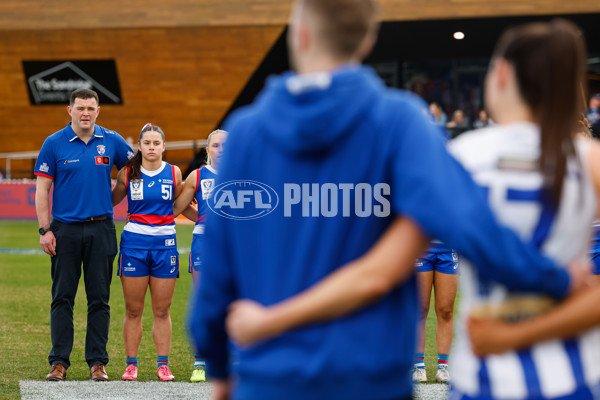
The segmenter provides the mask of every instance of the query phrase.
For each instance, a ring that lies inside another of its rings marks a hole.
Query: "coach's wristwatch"
[[[39,234],[43,236],[46,233],[52,230],[49,228],[45,228],[41,227],[40,229],[39,227]]]

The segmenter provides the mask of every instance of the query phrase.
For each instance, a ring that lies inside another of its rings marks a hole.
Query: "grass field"
[[[0,361],[0,399],[20,399],[19,380],[36,380],[43,381],[49,369],[47,358],[51,346],[49,325],[51,294],[50,261],[47,255],[0,254]],[[180,262],[182,274],[176,286],[171,312],[173,327],[173,337],[169,364],[177,381],[188,381],[194,359],[184,329],[184,318],[190,292],[191,278],[187,272],[187,254],[182,254]],[[120,280],[115,275],[111,289],[111,321],[108,346],[108,351],[111,361],[107,366],[107,371],[111,379],[119,379],[124,369],[125,359],[122,335],[122,325],[124,313],[124,303]],[[75,337],[68,380],[89,380],[89,373],[84,355],[84,342],[86,326],[86,300],[82,282],[77,295],[74,312]],[[0,249],[39,249],[39,236],[37,232],[37,221],[0,221]],[[152,319],[150,301],[147,295],[143,324],[144,333],[138,357],[140,370],[139,381],[156,381],[156,354],[151,335]],[[432,305],[427,324],[426,364],[430,381],[434,380],[437,363],[435,345],[435,316]],[[177,226],[179,248],[190,248],[193,226]],[[123,227],[122,222],[116,226],[119,237]]]
[[[49,369],[47,358],[51,346],[50,337],[50,312],[51,292],[50,261],[47,255],[0,254],[0,322],[0,399],[20,399],[19,379],[43,380]],[[193,359],[184,330],[184,317],[190,291],[191,278],[187,272],[187,254],[181,254],[181,277],[177,282],[171,311],[173,327],[173,336],[170,359],[170,366],[177,380],[189,380]],[[124,369],[125,359],[122,335],[122,325],[124,314],[124,303],[120,279],[114,276],[111,289],[111,321],[108,346],[108,350],[111,361],[107,366],[107,372],[112,379],[119,379]],[[68,380],[89,380],[89,373],[84,355],[84,342],[86,326],[86,300],[82,281],[77,295],[74,312],[75,339],[68,376]],[[0,248],[26,248],[39,249],[39,238],[36,221],[0,221]],[[156,354],[151,334],[152,324],[151,308],[148,294],[143,321],[144,333],[138,358],[140,370],[139,378],[142,382],[156,380]],[[193,226],[183,226],[177,227],[179,247],[190,247]],[[123,226],[122,222],[117,227],[119,236]]]

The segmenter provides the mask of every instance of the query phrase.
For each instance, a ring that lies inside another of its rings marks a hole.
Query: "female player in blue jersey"
[[[582,36],[576,27],[565,21],[558,20],[550,23],[529,24],[509,30],[502,36],[494,54],[486,82],[486,105],[498,126],[464,135],[450,146],[452,151],[482,187],[499,220],[515,229],[524,240],[530,240],[543,253],[562,265],[584,258],[588,246],[589,228],[595,215],[600,195],[600,148],[584,139],[573,139],[573,133],[581,107],[578,90],[585,73],[585,50]],[[452,399],[594,399],[600,389],[600,343],[597,330],[588,331],[573,339],[540,343],[519,351],[479,358],[472,352],[465,320],[471,314],[515,320],[531,317],[553,307],[552,302],[538,295],[510,290],[510,280],[491,279],[486,274],[486,265],[475,265],[465,262],[461,267],[461,320],[458,325],[457,342],[452,354],[453,374]],[[389,262],[388,267],[364,259],[336,272],[337,276],[325,280],[311,291],[266,310],[255,303],[234,303],[228,324],[230,334],[243,343],[261,339],[305,323],[334,317],[352,311],[358,303],[366,304],[390,288],[370,289],[371,296],[361,293],[371,280],[380,279],[372,273],[378,271],[397,280],[404,276]]]
[[[427,250],[416,262],[416,268],[419,284],[422,310],[417,348],[414,364],[413,381],[418,382],[427,382],[425,363],[426,321],[430,306],[431,294],[434,289],[434,307],[436,315],[436,341],[438,364],[436,375],[436,381],[446,383],[450,381],[450,377],[448,369],[448,357],[452,342],[454,318],[454,306],[458,282],[458,254],[438,240],[433,240]]]
[[[179,275],[179,258],[177,247],[173,209],[173,202],[182,190],[182,178],[180,169],[163,161],[162,156],[165,149],[165,136],[160,127],[147,123],[142,129],[139,136],[139,148],[137,153],[118,174],[117,183],[113,191],[113,204],[118,204],[126,195],[128,202],[129,221],[124,228],[121,238],[118,265],[118,274],[121,278],[126,309],[123,330],[127,367],[121,379],[126,380],[137,380],[137,357],[142,335],[142,317],[146,292],[150,288],[154,321],[152,333],[157,353],[158,378],[162,381],[173,381],[174,377],[169,368],[168,363],[172,333],[170,311],[176,280]]]
[[[448,357],[451,347],[454,329],[454,305],[457,291],[458,279],[458,255],[456,251],[449,248],[439,240],[433,239],[425,253],[420,256],[415,265],[417,274],[420,292],[421,317],[412,377],[414,382],[427,382],[427,377],[425,365],[426,322],[430,307],[432,291],[434,292],[434,308],[436,316],[436,343],[438,364],[436,374],[436,381],[446,383],[450,382],[450,376],[448,368]],[[440,125],[436,118],[441,111],[440,106],[436,103],[430,103],[430,111],[433,123]],[[450,140],[444,124],[440,130],[443,138],[446,143]]]
[[[189,257],[189,271],[192,275],[195,287],[197,285],[200,275],[202,263],[202,252],[201,247],[204,234],[204,223],[208,210],[207,201],[212,195],[213,188],[214,189],[224,145],[227,138],[228,132],[223,130],[215,130],[208,135],[207,142],[207,165],[191,172],[186,179],[182,193],[177,199],[174,206],[175,215],[177,215],[187,208],[194,197],[198,207],[198,215],[194,229],[191,249]],[[206,363],[202,356],[196,352],[194,366],[190,380],[193,382],[202,382],[206,380],[205,373]]]

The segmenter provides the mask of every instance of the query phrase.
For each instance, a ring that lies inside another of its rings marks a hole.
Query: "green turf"
[[[38,226],[37,222],[27,221],[0,221],[0,248],[31,248],[40,249],[39,242]]]
[[[425,360],[428,382],[429,383],[437,383],[435,380],[435,375],[437,371],[437,354],[435,330],[436,326],[436,320],[434,302],[434,294],[432,290],[432,295],[426,325]],[[458,310],[458,304],[460,297],[460,293],[457,293],[454,309],[455,322],[458,315],[457,308]]]
[[[0,327],[0,399],[20,399],[19,380],[23,379],[43,381],[49,370],[47,358],[51,346],[49,325],[51,294],[50,261],[48,256],[37,255],[0,254]],[[177,381],[188,381],[193,363],[193,353],[189,347],[183,326],[186,308],[190,291],[191,278],[187,272],[187,254],[181,256],[181,277],[177,282],[171,310],[173,334],[170,358],[170,366]],[[111,361],[107,366],[107,372],[112,379],[119,379],[125,367],[125,358],[122,335],[122,325],[124,313],[124,303],[120,279],[114,276],[111,289],[111,319],[108,348]],[[74,311],[75,339],[68,376],[68,380],[89,380],[89,371],[85,362],[84,351],[86,320],[86,301],[82,281],[79,288]],[[32,221],[0,221],[0,248],[39,248],[37,228],[37,223]],[[151,334],[152,322],[150,299],[147,294],[143,323],[144,333],[139,353],[139,381],[156,381],[156,354]],[[177,226],[179,247],[190,247],[193,226]],[[123,224],[117,224],[118,234],[122,231]]]
[[[36,255],[0,254],[0,361],[0,399],[20,399],[18,380],[43,380],[49,369],[47,358],[51,346],[49,321],[51,294],[50,261],[48,256]],[[180,261],[182,268],[181,278],[177,282],[171,311],[173,327],[173,334],[170,358],[170,367],[178,381],[188,381],[193,359],[183,327],[185,311],[190,291],[191,278],[187,272],[186,254]],[[122,336],[122,325],[124,313],[124,303],[120,280],[115,276],[111,289],[111,320],[108,349],[111,360],[106,369],[111,379],[119,379],[124,369],[125,357]],[[84,348],[86,308],[85,293],[82,282],[76,300],[74,313],[75,335],[74,346],[71,358],[71,367],[68,372],[68,380],[89,380],[89,374],[84,355]],[[28,248],[39,249],[38,223],[31,221],[0,221],[0,248]],[[156,381],[156,356],[151,334],[152,324],[151,305],[147,295],[143,324],[144,332],[139,354],[139,381]],[[435,314],[432,303],[427,323],[426,364],[429,381],[434,381],[437,364],[435,341]],[[191,244],[192,226],[177,226],[179,248],[189,248]],[[120,222],[117,226],[118,237],[124,225]]]

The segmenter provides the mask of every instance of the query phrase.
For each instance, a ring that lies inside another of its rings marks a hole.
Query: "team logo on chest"
[[[202,199],[205,200],[211,197],[212,192],[214,188],[214,179],[204,179],[200,181],[200,183],[202,194]]]
[[[144,180],[140,179],[138,180],[134,180],[130,182],[130,195],[132,200],[143,200],[143,181]]]
[[[105,145],[99,145],[98,144],[97,149],[98,154],[103,155],[105,154]]]

